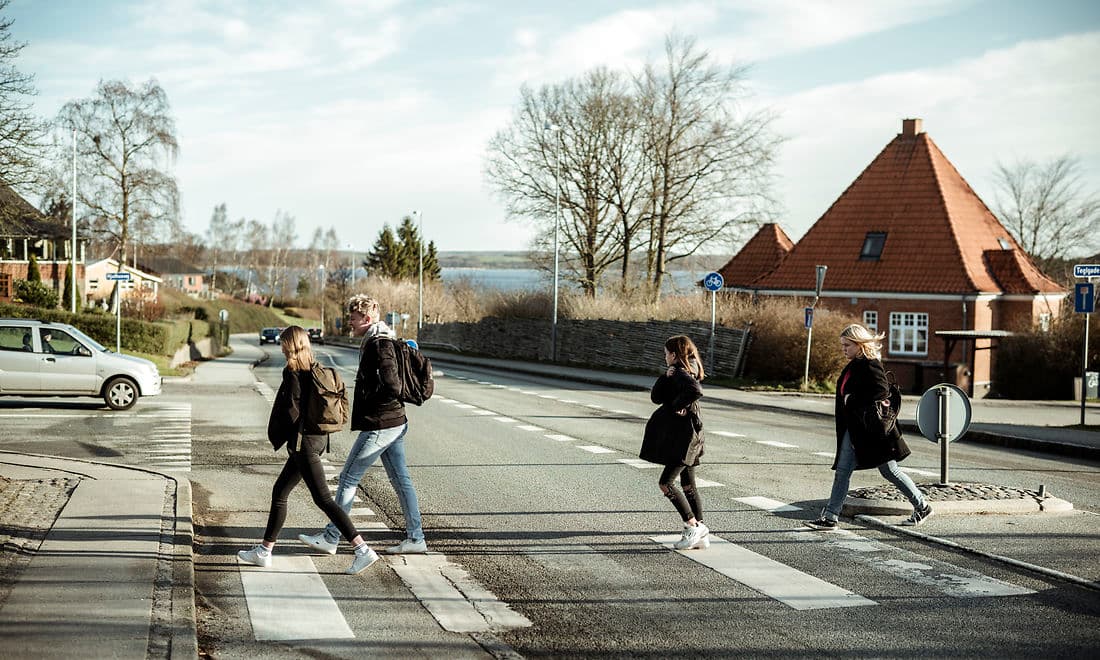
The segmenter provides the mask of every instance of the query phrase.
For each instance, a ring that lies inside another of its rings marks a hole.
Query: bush
[[[990,395],[1010,399],[1068,400],[1073,398],[1073,379],[1081,376],[1084,324],[1080,314],[1066,311],[1052,323],[1049,333],[1033,329],[1000,340],[994,353],[993,382]],[[1100,368],[1100,324],[1090,323],[1088,363],[1092,371]]]
[[[40,281],[19,280],[15,282],[14,291],[14,298],[28,305],[45,309],[53,309],[58,306],[59,300],[57,292]]]

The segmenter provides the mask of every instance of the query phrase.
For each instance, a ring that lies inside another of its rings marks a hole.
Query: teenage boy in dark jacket
[[[348,455],[340,475],[335,498],[338,505],[346,512],[350,512],[356,489],[369,467],[380,457],[389,479],[397,495],[405,517],[406,539],[385,551],[390,554],[426,553],[427,549],[423,534],[417,495],[406,462],[404,442],[407,426],[404,405],[400,399],[401,384],[398,372],[393,341],[395,334],[380,318],[377,300],[359,293],[348,300],[347,309],[353,336],[362,337],[351,416],[351,429],[360,432]],[[330,523],[321,533],[299,535],[299,541],[319,551],[334,554],[340,537],[340,531]]]

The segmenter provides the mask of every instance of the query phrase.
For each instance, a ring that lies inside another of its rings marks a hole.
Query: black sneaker
[[[810,521],[804,521],[804,525],[813,529],[817,530],[830,531],[835,530],[839,527],[837,521],[830,520],[823,517],[819,519]]]
[[[925,507],[920,510],[915,510],[911,516],[899,524],[904,526],[914,526],[919,525],[926,519],[932,515],[933,511],[931,506],[926,503]]]

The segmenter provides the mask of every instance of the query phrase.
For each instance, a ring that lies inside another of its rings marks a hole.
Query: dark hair
[[[667,339],[664,345],[665,349],[674,355],[678,363],[686,370],[691,373],[700,381],[704,379],[705,375],[698,349],[690,337],[683,335],[677,335]]]

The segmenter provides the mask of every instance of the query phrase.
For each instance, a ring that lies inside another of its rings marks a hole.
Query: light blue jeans
[[[849,434],[845,432],[841,445],[829,501],[823,513],[823,517],[829,520],[837,521],[850,485],[850,480],[856,464],[856,456]],[[896,461],[891,460],[877,467],[882,476],[899,489],[907,498],[915,509],[923,509],[925,505],[924,497],[910,477],[898,468]]]
[[[338,480],[335,501],[345,512],[350,512],[358,485],[368,469],[380,457],[388,477],[398,497],[406,521],[406,538],[413,541],[420,541],[424,539],[417,496],[407,465],[404,442],[408,424],[397,427],[360,432],[346,460]],[[323,531],[327,541],[336,543],[340,538],[340,533],[336,526],[330,522]]]

